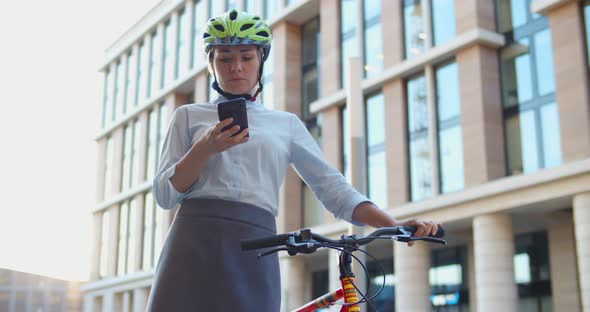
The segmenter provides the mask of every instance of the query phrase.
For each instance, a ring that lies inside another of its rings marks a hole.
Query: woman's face
[[[258,73],[260,65],[260,59],[258,49],[255,45],[240,45],[236,46],[225,46],[215,47],[213,54],[212,66],[217,78],[218,83],[223,91],[233,94],[252,94],[258,82]]]

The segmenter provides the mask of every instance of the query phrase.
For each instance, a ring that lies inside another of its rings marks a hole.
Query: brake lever
[[[287,251],[290,249],[285,247],[282,247],[278,248],[272,249],[263,253],[257,255],[259,259],[265,256],[281,251]]]
[[[410,235],[398,235],[393,237],[395,241],[396,240],[401,242],[420,241],[424,241],[446,245],[447,241],[443,239],[432,237],[427,236],[419,237],[414,237]]]

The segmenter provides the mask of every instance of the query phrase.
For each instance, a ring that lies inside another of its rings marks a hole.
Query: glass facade
[[[546,18],[529,12],[529,1],[517,1],[505,2],[497,2],[499,15],[499,28],[505,35],[508,41],[505,48],[500,51],[502,92],[507,160],[507,170],[509,175],[532,172],[544,168],[556,166],[561,164],[561,148],[557,107],[555,100],[555,87],[551,40],[551,35]]]
[[[101,124],[102,128],[106,128],[107,121],[109,118],[111,105],[110,104],[110,91],[109,84],[111,73],[107,70],[106,70],[104,75],[103,94],[103,107]]]
[[[421,75],[410,79],[406,83],[406,98],[408,117],[409,160],[410,172],[410,199],[415,201],[432,196],[431,183],[432,185],[429,137],[430,133],[428,117],[428,111],[426,97],[426,84],[424,76]]]
[[[107,209],[103,211],[101,219],[101,229],[99,249],[99,277],[103,278],[107,276],[108,249],[110,224],[110,210]]]
[[[137,67],[136,73],[135,100],[135,104],[136,106],[143,102],[146,94],[146,89],[145,87],[147,82],[144,72],[146,68],[146,62],[149,56],[148,54],[148,50],[145,46],[143,42],[139,46],[138,50]]]
[[[406,59],[410,59],[424,52],[426,35],[424,29],[424,11],[421,0],[404,0],[403,3],[404,49]]]
[[[546,232],[534,232],[515,236],[515,251],[514,260],[515,278],[518,288],[518,311],[529,312],[545,311],[549,312],[553,310],[552,304],[551,283],[547,234]]]
[[[317,17],[302,25],[302,98],[302,118],[308,129],[320,147],[322,146],[321,139],[321,116],[316,114],[311,114],[309,106],[313,102],[318,99],[320,87],[319,73],[321,44],[319,19]],[[321,224],[323,217],[324,206],[306,184],[302,182],[303,223],[305,227],[310,227],[316,225]]]
[[[395,285],[394,262],[393,258],[386,258],[384,259],[380,259],[376,261],[372,259],[371,260],[367,259],[367,270],[369,273],[369,277],[367,281],[369,288],[368,296],[373,296],[376,292],[383,285],[385,277],[385,284],[383,289],[379,296],[370,302],[380,311],[395,311]],[[367,311],[377,311],[368,305],[367,305]]]
[[[150,52],[148,74],[148,81],[147,98],[151,97],[153,93],[157,90],[157,83],[158,79],[157,74],[160,67],[160,48],[159,37],[157,32],[153,32],[151,36],[150,43]]]
[[[131,178],[131,163],[132,153],[134,145],[133,140],[134,140],[133,135],[133,124],[128,124],[125,128],[124,132],[123,153],[123,164],[121,167],[121,190],[128,190],[131,186],[132,183]]]
[[[128,234],[129,236],[129,206],[127,200],[121,203],[119,210],[119,228],[118,237],[117,270],[117,275],[123,275],[126,273],[128,257],[127,258],[127,253],[129,245]]]
[[[355,0],[340,0],[340,13],[341,57],[341,66],[340,70],[341,74],[341,87],[346,89],[347,83],[347,66],[349,57],[359,56],[358,41],[356,34],[357,22],[357,6]]]
[[[176,59],[174,73],[174,80],[181,76],[186,72],[187,66],[186,68],[187,50],[188,46],[185,39],[185,33],[189,28],[188,20],[184,10],[181,10],[178,15],[178,21],[176,39],[177,44],[176,47]]]
[[[266,108],[270,109],[274,109],[275,105],[274,96],[273,77],[274,69],[274,53],[272,48],[269,55],[269,56],[265,62],[264,65],[262,80],[263,84],[263,89],[261,93],[262,97],[262,102]]]
[[[193,50],[191,62],[191,68],[195,67],[199,64],[204,61],[205,52],[204,51],[204,46],[202,41],[205,23],[207,17],[207,13],[204,7],[204,0],[196,0],[194,3],[193,22],[192,27],[193,25]]]
[[[125,86],[123,98],[123,114],[127,114],[129,110],[128,107],[129,103],[133,103],[134,101],[132,97],[134,94],[131,89],[132,87],[132,81],[133,77],[132,76],[134,72],[136,64],[135,60],[135,56],[131,50],[127,55],[127,58],[125,70]]]
[[[440,312],[453,311],[460,312],[469,311],[469,297],[467,259],[467,248],[464,246],[448,247],[431,251],[431,267],[429,270],[429,282],[431,289],[431,294],[430,299],[432,306],[432,311]]]
[[[456,31],[455,28],[455,0],[431,0],[432,20],[433,44],[435,46],[442,45],[451,41],[455,36]]]
[[[387,174],[385,148],[385,123],[384,100],[383,94],[379,93],[366,98],[366,115],[367,149],[367,195],[376,205],[383,209],[387,209]]]
[[[383,40],[381,22],[381,0],[363,0],[364,30],[364,77],[370,77],[380,73],[383,69],[383,51],[382,44]]]
[[[169,73],[173,68],[172,63],[171,65],[172,59],[172,54],[174,50],[173,46],[174,46],[175,41],[172,35],[172,26],[170,21],[167,21],[164,26],[163,40],[162,63],[161,73],[160,88],[162,88],[168,83]]]
[[[267,21],[269,21],[273,19],[277,14],[279,9],[277,0],[264,0],[264,14],[263,18]]]
[[[440,184],[441,193],[445,193],[463,189],[464,185],[464,174],[463,143],[461,125],[461,111],[459,93],[458,68],[457,63],[453,62],[452,63],[440,66],[436,70],[436,95],[438,126],[439,158]]]
[[[122,65],[119,60],[116,65],[114,74],[113,79],[113,95],[112,100],[111,121],[114,122],[117,118],[119,113],[118,108],[122,100],[120,99],[122,91],[120,80],[122,80]]]
[[[103,199],[107,198],[112,194],[113,166],[114,158],[113,141],[111,137],[107,137],[106,139],[105,154],[104,152],[105,165],[104,182]]]
[[[253,14],[261,14],[260,9],[258,6],[258,0],[245,0],[246,12]]]
[[[156,172],[157,166],[157,161],[156,154],[158,150],[157,148],[158,124],[158,113],[157,109],[154,109],[149,112],[148,123],[147,147],[146,162],[145,166],[146,170],[145,176],[147,181],[151,180]]]
[[[212,17],[216,17],[223,14],[224,12],[225,6],[225,1],[215,0],[209,0],[209,6],[210,12],[209,16]]]
[[[143,238],[142,251],[143,251],[142,258],[142,269],[147,270],[151,269],[154,265],[153,258],[154,260],[154,240],[155,218],[154,219],[155,211],[155,204],[153,196],[151,192],[145,193],[144,202]]]
[[[136,119],[133,123],[133,128],[132,139],[133,143],[131,144],[130,159],[131,159],[129,171],[130,178],[129,181],[129,186],[131,187],[137,184],[139,179],[138,170],[140,167],[139,159],[140,143],[140,121]]]

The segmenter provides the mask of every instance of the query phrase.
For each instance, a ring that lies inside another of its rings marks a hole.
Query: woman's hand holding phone
[[[209,128],[203,135],[196,144],[200,144],[204,148],[211,154],[222,152],[237,145],[247,142],[249,138],[245,136],[248,134],[248,128],[241,130],[239,124],[224,131],[222,129],[231,124],[234,118],[228,118],[218,122]],[[237,133],[237,135],[231,136]]]

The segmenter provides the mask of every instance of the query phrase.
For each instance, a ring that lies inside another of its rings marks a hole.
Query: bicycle
[[[385,286],[385,274],[383,269],[379,264],[383,277],[383,283],[375,295],[369,298],[354,284],[354,276],[351,266],[353,257],[358,262],[368,277],[368,271],[361,261],[352,253],[356,251],[361,251],[376,261],[375,257],[359,247],[368,244],[377,239],[389,239],[401,242],[419,241],[419,240],[446,245],[444,238],[444,230],[440,227],[435,236],[413,237],[417,227],[411,226],[398,226],[396,227],[383,227],[364,237],[356,237],[356,235],[342,235],[340,240],[334,240],[312,232],[308,229],[303,229],[298,232],[280,234],[262,238],[246,240],[241,240],[241,247],[243,251],[257,249],[261,249],[281,246],[282,247],[267,250],[257,256],[262,257],[281,251],[286,251],[291,257],[301,253],[310,254],[321,248],[328,248],[340,250],[339,264],[341,288],[321,296],[291,312],[311,312],[337,304],[343,305],[340,312],[360,312],[360,303],[367,303],[377,310],[370,301],[378,296]],[[344,303],[338,303],[339,299],[344,299]],[[357,293],[361,295],[362,299],[358,299]]]

